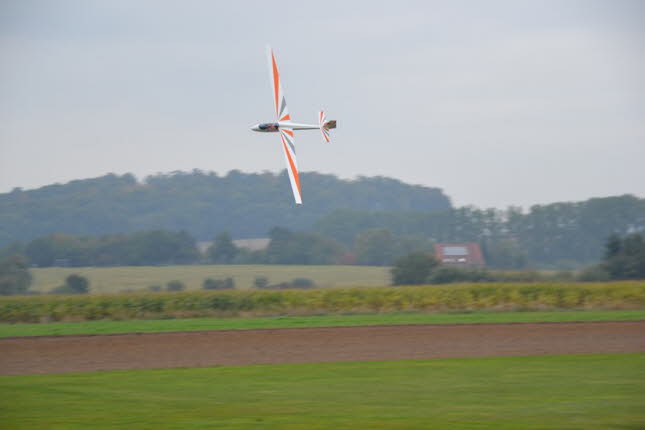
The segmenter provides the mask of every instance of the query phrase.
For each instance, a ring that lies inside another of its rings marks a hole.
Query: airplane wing
[[[287,170],[296,204],[302,204],[301,190],[295,150],[295,143],[293,130],[288,128],[284,128],[280,127],[280,135],[285,156],[285,160],[287,165]]]
[[[267,46],[267,53],[269,62],[270,78],[273,91],[272,97],[273,96],[276,115],[276,121],[289,121],[291,120],[282,88],[281,86],[280,77],[275,56],[271,48]]]
[[[288,173],[294,197],[296,204],[302,204],[301,191],[295,148],[295,142],[293,129],[280,127],[280,135]],[[273,92],[273,96],[276,115],[277,122],[291,121],[281,84],[280,77],[275,56],[271,48],[267,47],[270,75]]]

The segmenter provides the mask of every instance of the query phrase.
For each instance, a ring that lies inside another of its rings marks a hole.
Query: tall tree
[[[640,233],[630,234],[619,240],[619,244],[616,243],[616,237],[612,236],[607,240],[604,267],[607,271],[612,279],[645,279],[645,241]]]
[[[0,259],[0,295],[6,295],[21,294],[27,292],[32,280],[32,276],[29,270],[27,260],[23,255],[14,255]]]
[[[316,234],[308,233],[298,233],[282,228],[275,227],[270,232],[270,242],[268,247],[265,252],[265,262],[272,264],[303,264],[307,265],[312,264],[322,265],[329,264],[336,264],[345,253],[344,247],[339,243]]]
[[[217,264],[228,264],[232,263],[238,253],[238,248],[235,246],[229,233],[223,232],[218,234],[215,238],[212,246],[208,249],[208,253],[210,261]]]
[[[619,255],[621,251],[622,243],[620,236],[614,233],[608,237],[605,247],[605,259],[610,259],[614,257]]]
[[[359,234],[356,239],[355,253],[359,264],[378,266],[390,265],[396,254],[396,245],[394,237],[390,231],[385,229],[372,229]]]

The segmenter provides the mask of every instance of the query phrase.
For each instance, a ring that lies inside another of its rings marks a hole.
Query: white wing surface
[[[280,77],[274,53],[270,47],[267,47],[267,51],[269,59],[269,64],[274,103],[276,114],[276,121],[280,122],[283,121],[289,121],[291,120],[286,103],[280,80]]]
[[[296,204],[302,204],[301,190],[295,151],[295,143],[293,130],[286,128],[280,128],[280,135],[285,156],[285,160],[287,165],[287,169],[294,197]]]
[[[296,204],[302,204],[301,190],[296,157],[295,144],[293,129],[281,127],[279,131],[289,177],[294,197]],[[282,88],[276,60],[272,48],[267,48],[271,81],[273,92],[273,96],[277,122],[289,122],[291,120]]]

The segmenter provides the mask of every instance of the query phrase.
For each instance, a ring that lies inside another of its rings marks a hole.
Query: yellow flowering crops
[[[457,284],[437,286],[334,288],[306,290],[267,290],[197,291],[170,293],[129,293],[69,296],[45,295],[0,297],[0,322],[37,322],[82,320],[208,317],[295,315],[405,311],[452,312],[481,310],[500,311],[578,309],[621,309],[645,307],[645,281],[599,283],[503,283]]]

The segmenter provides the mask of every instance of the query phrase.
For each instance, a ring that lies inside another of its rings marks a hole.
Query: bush
[[[254,281],[254,288],[262,289],[267,287],[269,285],[269,281],[267,277],[263,276],[257,276]]]
[[[545,274],[532,270],[509,271],[505,270],[491,270],[481,267],[467,267],[441,264],[431,256],[423,253],[413,253],[397,260],[391,272],[393,285],[443,284],[449,283],[478,282],[541,282],[548,281],[552,282],[573,281],[574,277],[572,273],[567,271],[562,271],[552,274]]]
[[[394,266],[391,270],[393,285],[415,285],[427,283],[432,272],[439,264],[438,260],[428,253],[416,252],[400,258],[396,259]]]
[[[291,287],[290,283],[286,282],[282,282],[280,283],[268,285],[265,287],[262,288],[265,289],[271,289],[276,290],[287,289],[291,288]]]
[[[222,280],[218,279],[213,279],[209,278],[204,280],[203,285],[203,289],[210,290],[235,289],[235,284],[233,278],[229,277]]]
[[[169,281],[166,285],[166,291],[173,292],[181,291],[185,290],[185,284],[182,282],[178,280],[171,280],[173,281]]]
[[[315,287],[315,283],[313,280],[306,278],[296,278],[291,281],[291,286],[294,288],[311,288]]]
[[[274,290],[287,289],[305,289],[314,288],[315,284],[313,280],[306,278],[296,278],[289,282],[283,282],[269,285],[267,278],[263,277],[257,277],[253,286],[258,289],[270,289]]]
[[[66,279],[64,285],[55,288],[50,292],[53,294],[87,294],[89,291],[89,282],[87,278],[80,275],[74,274],[70,274]]]
[[[212,278],[208,278],[203,281],[202,288],[206,290],[212,290],[221,289],[223,284],[222,280],[210,279]]]
[[[158,292],[162,291],[162,286],[158,285],[152,285],[148,287],[147,290],[151,292]]]
[[[462,282],[488,282],[493,280],[494,276],[489,272],[484,269],[474,269],[446,266],[441,266],[434,270],[428,281],[433,284],[440,284]]]
[[[587,268],[581,272],[578,276],[578,281],[589,282],[604,282],[609,281],[611,277],[609,273],[606,269],[603,264],[599,264]]]

